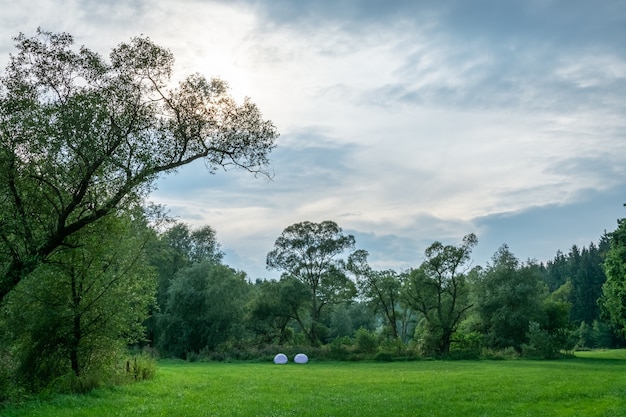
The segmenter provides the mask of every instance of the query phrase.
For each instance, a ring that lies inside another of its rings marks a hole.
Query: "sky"
[[[17,33],[34,34],[38,26],[48,31],[72,33],[77,43],[107,56],[111,48],[140,34],[171,50],[175,57],[174,79],[197,73],[226,80],[238,102],[249,96],[281,133],[271,157],[272,180],[235,170],[209,175],[203,163],[195,163],[159,180],[150,200],[165,206],[173,217],[194,227],[212,225],[226,254],[225,262],[236,269],[246,271],[250,279],[279,277],[279,272],[265,270],[265,258],[284,228],[298,222],[332,220],[356,238],[357,248],[370,251],[370,264],[376,269],[403,270],[420,266],[426,248],[435,241],[457,245],[467,233],[475,233],[479,240],[472,257],[474,265],[485,266],[503,243],[521,260],[549,261],[559,250],[567,254],[572,245],[587,246],[617,227],[616,219],[626,217],[626,51],[626,3],[622,0],[436,0],[308,0],[66,0],[0,0],[0,68],[6,67]]]

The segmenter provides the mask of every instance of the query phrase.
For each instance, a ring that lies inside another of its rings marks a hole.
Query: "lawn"
[[[169,361],[160,361],[156,378],[150,381],[124,386],[97,390],[89,394],[57,396],[50,400],[28,403],[16,408],[0,410],[0,415],[8,417],[133,416],[431,416],[581,416],[626,416],[626,351],[581,352],[576,359],[552,361],[425,361],[382,363],[318,362],[314,360],[305,365],[275,365],[271,363],[192,363]]]

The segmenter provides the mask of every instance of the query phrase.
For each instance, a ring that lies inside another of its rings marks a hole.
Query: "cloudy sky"
[[[0,0],[0,68],[4,68],[17,33],[34,34],[36,28],[73,33],[77,43],[106,54],[117,44],[141,34],[170,49],[176,57],[176,78],[196,72],[228,81],[237,100],[249,95],[282,133],[272,156],[273,181],[234,171],[208,175],[202,163],[183,168],[178,174],[161,179],[151,199],[167,206],[171,214],[192,225],[211,225],[216,229],[230,265],[247,272],[251,278],[278,276],[265,268],[265,257],[284,228],[299,221],[333,220],[356,237],[358,247],[369,251],[374,267],[402,270],[421,264],[424,249],[435,240],[457,244],[466,233],[474,232],[480,241],[474,252],[474,263],[483,266],[504,242],[518,258],[546,261],[575,244],[585,247],[616,227],[616,219],[626,216],[626,95],[626,3],[622,0],[476,0],[423,1],[419,0],[232,0],[30,0],[26,2]]]

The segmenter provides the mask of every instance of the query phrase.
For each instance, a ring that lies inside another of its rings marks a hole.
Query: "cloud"
[[[489,259],[499,246],[506,243],[514,254],[522,260],[533,259],[544,262],[553,258],[558,250],[566,253],[574,244],[588,247],[590,243],[597,243],[604,231],[613,231],[617,226],[616,219],[624,217],[625,213],[623,204],[626,200],[626,181],[618,186],[601,191],[588,189],[579,192],[577,198],[565,204],[549,204],[506,213],[497,213],[473,219],[479,239],[479,247],[475,253],[482,263]]]
[[[106,55],[116,44],[143,33],[174,52],[176,78],[195,72],[227,79],[237,100],[249,95],[282,134],[271,157],[274,180],[268,181],[237,170],[209,175],[201,162],[183,168],[178,174],[160,178],[152,199],[167,205],[173,214],[194,225],[211,224],[227,252],[227,260],[254,277],[267,276],[264,257],[284,228],[298,221],[334,220],[355,235],[377,265],[398,269],[418,265],[425,248],[436,239],[456,245],[469,231],[478,234],[477,259],[488,259],[502,243],[508,243],[517,256],[543,259],[558,249],[566,250],[572,244],[593,240],[621,214],[626,154],[626,49],[622,45],[626,30],[626,10],[621,1],[442,1],[324,0],[314,1],[260,0],[208,1],[204,0],[107,2],[34,0],[24,4],[0,0],[0,60],[5,63],[13,46],[10,38],[21,31],[31,35],[37,27],[71,32],[82,43]]]

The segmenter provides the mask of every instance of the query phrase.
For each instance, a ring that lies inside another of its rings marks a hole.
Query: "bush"
[[[348,360],[352,354],[352,347],[354,344],[354,340],[347,336],[342,336],[334,339],[329,345],[330,355],[334,358],[340,360]]]
[[[357,352],[366,353],[374,353],[378,349],[379,343],[377,335],[362,327],[356,331],[355,336],[355,347]]]
[[[156,360],[152,357],[150,355],[142,353],[143,354],[134,355],[127,358],[125,363],[126,377],[134,381],[140,381],[153,378],[156,373]]]
[[[528,343],[522,345],[522,355],[529,358],[538,359],[554,359],[560,356],[560,348],[554,335],[552,335],[546,330],[541,328],[538,322],[531,322],[527,333]]]

